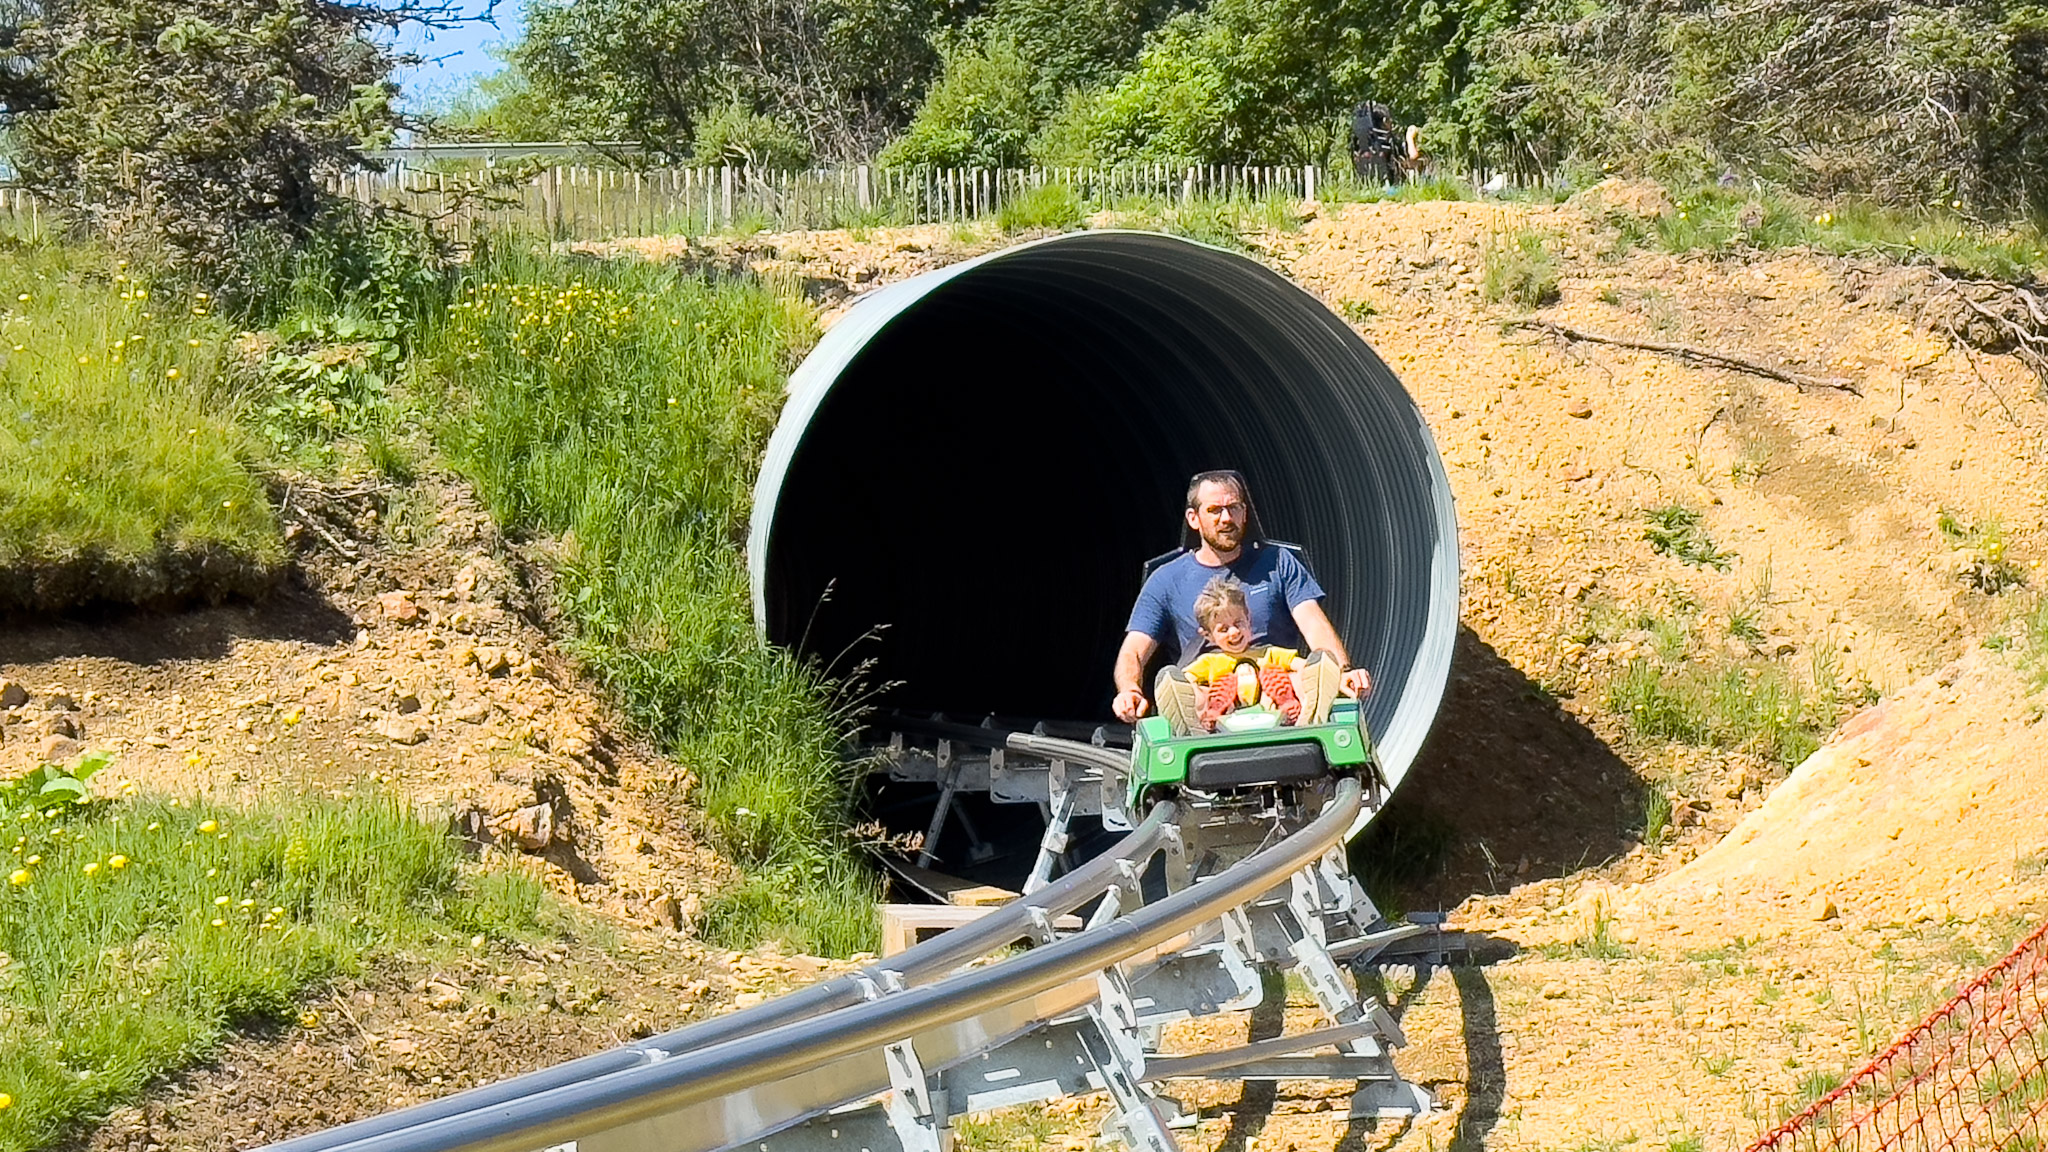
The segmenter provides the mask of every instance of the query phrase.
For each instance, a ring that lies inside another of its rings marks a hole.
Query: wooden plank
[[[882,955],[886,957],[898,954],[917,944],[925,934],[941,932],[973,922],[995,910],[995,906],[959,907],[945,905],[893,904],[878,905],[881,923]],[[1078,916],[1068,914],[1053,921],[1056,928],[1069,931],[1079,930],[1083,924]]]

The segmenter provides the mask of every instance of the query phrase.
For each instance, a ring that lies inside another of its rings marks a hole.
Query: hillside
[[[1487,961],[1391,988],[1413,1043],[1403,1066],[1441,1093],[1449,1111],[1400,1131],[1346,1122],[1336,1088],[1203,1086],[1185,1095],[1202,1116],[1193,1147],[1732,1147],[1761,1129],[1780,1103],[1851,1064],[1965,971],[2006,946],[2048,893],[2048,822],[2023,771],[2041,762],[2027,627],[2046,539],[2039,383],[2008,358],[1971,350],[1939,279],[1925,270],[1791,249],[1721,258],[1662,250],[1649,224],[1679,209],[1648,189],[1611,184],[1563,206],[1450,202],[1334,205],[1244,243],[1352,320],[1415,394],[1449,465],[1464,536],[1467,605],[1453,685],[1431,746],[1362,852],[1367,877],[1410,907],[1444,906]],[[622,922],[634,949],[677,956],[671,999],[627,996],[608,974],[607,1028],[654,1027],[816,974],[815,961],[707,955],[679,937],[721,866],[696,844],[688,790],[658,786],[660,759],[628,737],[548,639],[545,598],[458,486],[418,498],[348,496],[320,525],[341,542],[311,549],[303,587],[262,608],[209,608],[168,621],[6,626],[0,674],[34,695],[7,715],[0,769],[18,767],[69,724],[140,783],[243,795],[285,783],[346,790],[373,775],[458,821],[524,842],[558,891]],[[423,1094],[466,1082],[450,1065],[412,1074],[420,1044],[390,1045],[394,1027],[445,1031],[448,1012],[401,990],[365,1025],[261,1042],[104,1131],[104,1145],[231,1146],[240,1112],[294,1099],[343,1059]],[[805,279],[828,302],[1002,242],[993,232],[880,230],[617,246]],[[520,1011],[521,1064],[604,1038],[572,1014]],[[434,976],[467,995],[548,974],[552,959],[538,952]],[[1042,1127],[976,1126],[967,1146],[1026,1146],[1044,1129],[1082,1147],[1087,1104],[1041,1116]],[[1806,383],[1583,339],[1585,335],[1711,351]],[[367,1092],[279,1122],[298,1130],[376,1106]],[[1525,309],[1512,285],[1549,276],[1558,298]],[[418,529],[396,536],[374,522],[401,506]]]

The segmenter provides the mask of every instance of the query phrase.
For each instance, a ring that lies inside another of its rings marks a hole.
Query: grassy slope
[[[46,1147],[69,1126],[137,1095],[152,1079],[204,1056],[237,1024],[292,1018],[299,994],[337,974],[359,972],[367,959],[454,946],[476,934],[517,936],[533,929],[542,898],[538,883],[517,872],[483,872],[460,864],[457,849],[441,829],[415,820],[389,799],[363,798],[343,803],[294,802],[243,813],[182,800],[139,799],[46,807],[0,788],[0,813],[13,841],[0,873],[0,1095],[0,1152]]]
[[[575,652],[637,722],[661,739],[698,777],[694,802],[705,811],[718,843],[747,870],[749,881],[708,910],[707,934],[738,946],[776,937],[795,947],[841,954],[871,945],[874,884],[844,841],[847,782],[838,749],[846,727],[825,685],[790,656],[768,649],[753,634],[741,546],[758,459],[778,412],[783,380],[816,335],[806,305],[755,283],[713,283],[648,264],[572,262],[502,245],[480,256],[445,323],[420,344],[442,389],[438,435],[451,459],[474,480],[508,529],[562,537],[561,592],[577,628]]]
[[[261,486],[245,466],[250,443],[232,418],[233,403],[220,360],[228,331],[201,298],[165,299],[87,251],[22,246],[0,261],[0,470],[0,607],[54,608],[94,599],[143,602],[203,594],[253,593],[268,585],[283,563],[283,545]]]

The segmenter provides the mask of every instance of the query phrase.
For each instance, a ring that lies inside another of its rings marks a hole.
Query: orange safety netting
[[[1940,1007],[1825,1096],[1758,1140],[1747,1152],[1935,1152],[2020,1149],[2032,1152],[2044,1145],[2044,1111],[2048,1111],[2048,990],[2048,924],[2044,924]]]

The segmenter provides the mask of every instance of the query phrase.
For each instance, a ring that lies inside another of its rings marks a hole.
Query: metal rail
[[[1291,835],[1152,904],[1137,907],[1140,868],[1160,851],[1179,857],[1182,806],[1163,803],[1111,853],[987,917],[869,969],[751,1009],[610,1052],[356,1124],[275,1145],[274,1152],[528,1152],[570,1144],[580,1152],[694,1152],[748,1145],[937,1148],[951,1102],[985,1107],[1093,1088],[1109,1089],[1120,1135],[1136,1147],[1171,1149],[1163,1106],[1142,1084],[1181,1072],[1169,1061],[1147,1076],[1138,1031],[1159,1021],[1256,1002],[1258,985],[1246,962],[1276,959],[1274,945],[1257,943],[1247,912],[1281,908],[1280,959],[1327,958],[1321,921],[1328,884],[1315,879],[1365,803],[1359,781],[1340,781],[1315,818]],[[1428,1096],[1398,1079],[1378,1042],[1402,1043],[1393,1021],[1338,992],[1319,994],[1339,1021],[1293,1046],[1248,1048],[1240,1065],[1329,1042],[1340,1045],[1337,1074],[1375,1082],[1380,1108],[1427,1109]],[[1055,940],[1050,920],[1099,895],[1104,899],[1086,931]],[[1051,1053],[1053,1066],[1013,1068],[1011,1083],[994,1086],[985,1066],[1013,1066],[1020,1043],[1025,1055]],[[1022,937],[1042,942],[1031,951],[960,972],[958,967]],[[832,1113],[886,1092],[887,1107]],[[1211,1056],[1198,1067],[1227,1070],[1232,1060]],[[1313,987],[1331,972],[1305,971]]]
[[[465,1115],[551,1090],[657,1062],[682,1052],[705,1049],[733,1039],[865,1002],[877,986],[925,984],[998,949],[1039,935],[1038,925],[1075,911],[1125,880],[1130,871],[1160,851],[1172,836],[1181,809],[1172,803],[1156,806],[1143,823],[1106,853],[1043,888],[980,919],[940,935],[863,971],[816,984],[757,1006],[535,1072],[274,1145],[275,1152],[328,1152],[437,1119]],[[1104,752],[1092,745],[1029,736],[1036,748],[1072,755]]]

